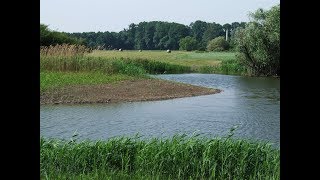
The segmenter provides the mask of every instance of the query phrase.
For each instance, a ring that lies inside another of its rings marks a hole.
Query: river
[[[210,137],[221,137],[226,136],[232,127],[237,126],[233,137],[271,142],[278,147],[280,143],[280,79],[261,77],[247,77],[226,75],[210,74],[179,74],[177,75],[155,75],[154,77],[196,85],[221,89],[221,93],[210,95],[156,101],[108,104],[70,105],[42,105],[40,108],[40,132],[41,136],[52,138],[70,139],[74,133],[78,134],[77,138],[82,139],[101,140],[116,136],[131,136],[138,133],[143,137],[169,137],[177,133],[183,133],[190,134],[195,133]]]

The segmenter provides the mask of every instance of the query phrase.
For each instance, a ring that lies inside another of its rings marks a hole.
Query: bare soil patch
[[[154,79],[141,79],[137,80],[133,80],[123,81],[113,84],[91,85],[82,85],[70,86],[58,89],[52,90],[47,91],[40,94],[40,104],[68,104],[91,103],[107,103],[126,102],[141,101],[162,100],[167,99],[187,97],[212,94],[219,93],[221,90],[202,87],[180,83],[173,82],[164,80]]]

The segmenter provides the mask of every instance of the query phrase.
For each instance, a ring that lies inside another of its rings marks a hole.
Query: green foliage
[[[191,69],[191,67],[182,65],[172,64],[164,62],[156,61],[145,59],[125,59],[125,62],[129,63],[142,68],[148,73],[151,74],[171,74],[188,73],[192,72]]]
[[[199,72],[203,73],[207,73],[224,74],[241,75],[245,74],[246,70],[244,66],[240,64],[237,60],[231,59],[230,60],[226,60],[222,61],[220,65],[212,66],[202,66],[199,68]]]
[[[215,38],[208,42],[207,49],[209,51],[223,51],[228,50],[229,46],[229,44],[225,39],[223,36],[222,36]]]
[[[163,50],[168,49],[175,50],[179,49],[179,43],[181,39],[190,36],[196,39],[197,45],[197,50],[205,50],[208,42],[210,40],[220,36],[224,36],[223,26],[217,23],[209,23],[201,21],[196,21],[192,23],[188,26],[181,24],[172,22],[152,21],[150,22],[141,22],[137,24],[131,23],[129,27],[117,33],[115,32],[94,32],[72,33],[68,33],[69,36],[85,40],[85,45],[95,49],[106,50],[118,49],[133,50],[131,49],[142,50]],[[242,23],[235,23],[232,27],[241,26]]]
[[[236,33],[236,40],[237,48],[239,53],[237,56],[240,62],[245,65],[247,69],[249,74],[256,75],[264,75],[268,76],[279,75],[280,77],[280,5],[277,5],[266,11],[259,9],[254,13],[251,14],[252,21],[247,24],[246,28],[242,29],[238,29]]]
[[[40,176],[52,179],[59,179],[63,177],[90,177],[96,179],[125,178],[129,178],[168,179],[280,179],[280,151],[268,144],[243,140],[234,140],[230,138],[210,139],[197,136],[187,137],[184,135],[176,135],[169,139],[158,139],[142,140],[137,137],[129,138],[124,137],[114,138],[104,141],[85,141],[78,143],[73,140],[69,141],[52,140],[40,138]]]
[[[40,46],[45,46],[61,44],[78,44],[80,45],[84,43],[83,40],[70,37],[65,33],[54,31],[50,30],[47,25],[41,24],[40,25]]]
[[[184,50],[189,51],[196,50],[197,48],[197,42],[195,38],[193,37],[187,36],[187,37],[180,39],[179,46],[180,46],[180,50]]]

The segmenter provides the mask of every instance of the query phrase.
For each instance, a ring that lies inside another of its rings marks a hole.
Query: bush
[[[221,36],[222,37],[218,37],[208,42],[207,49],[209,51],[224,51],[229,49],[229,44],[225,39],[225,38]]]
[[[187,36],[187,37],[180,39],[180,44],[179,42],[180,50],[184,50],[189,51],[196,50],[197,48],[197,42],[195,38],[193,37]]]

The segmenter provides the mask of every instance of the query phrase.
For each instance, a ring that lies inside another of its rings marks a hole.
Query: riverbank
[[[40,104],[71,104],[94,103],[110,103],[125,102],[142,101],[161,100],[194,96],[205,95],[213,94],[221,92],[221,90],[209,88],[202,87],[186,84],[150,78],[138,78],[130,80],[124,80],[114,83],[103,84],[85,85],[72,85],[59,88],[56,88],[42,92],[40,95]]]

